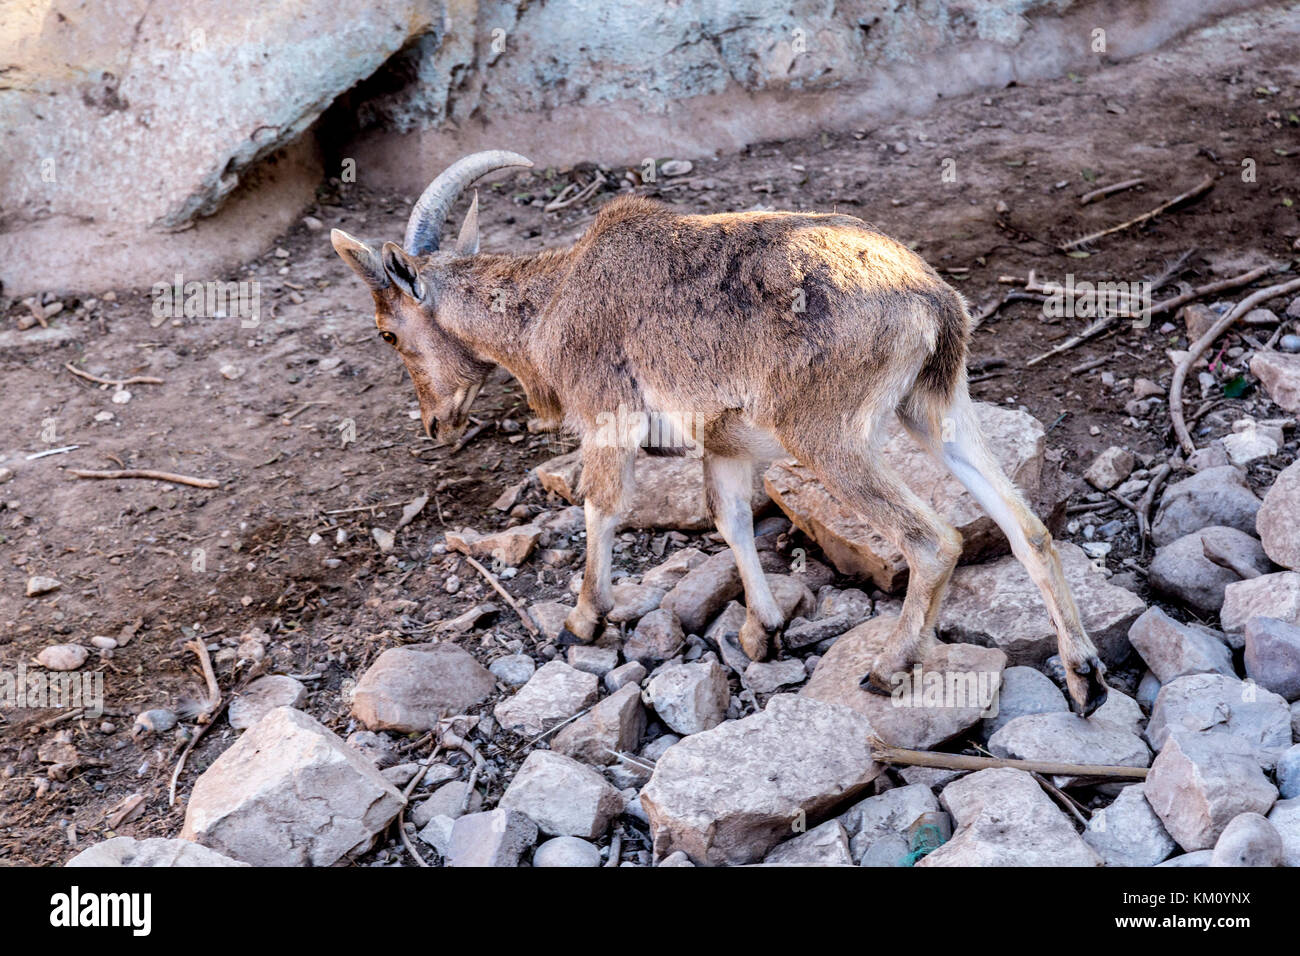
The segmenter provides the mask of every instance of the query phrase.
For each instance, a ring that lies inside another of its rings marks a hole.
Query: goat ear
[[[459,234],[455,251],[458,256],[476,255],[479,249],[478,206],[478,192],[475,190],[472,202],[461,227]]]
[[[389,281],[377,252],[364,242],[339,229],[332,229],[331,234],[331,244],[338,254],[370,289],[376,291],[387,286]]]
[[[382,258],[383,268],[387,276],[404,294],[417,301],[423,300],[425,293],[425,287],[419,277],[418,264],[398,244],[390,241],[385,243],[382,248]]]

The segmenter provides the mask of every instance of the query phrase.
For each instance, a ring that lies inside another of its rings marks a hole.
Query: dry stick
[[[466,561],[479,572],[502,598],[513,608],[528,632],[536,639],[539,635],[539,630],[513,596],[506,591],[493,574],[475,559],[468,555],[463,555]]]
[[[1144,178],[1135,178],[1099,188],[1087,193],[1080,198],[1080,205],[1084,206],[1113,194],[1133,188],[1146,182]]]
[[[397,823],[399,835],[405,847],[415,860],[419,866],[427,868],[429,865],[414,847],[405,831],[405,810],[411,794],[424,776],[426,771],[441,750],[441,741],[435,740],[433,750],[425,760],[418,763],[419,769],[408,783],[403,793],[403,804],[399,811]]]
[[[1105,364],[1111,360],[1111,356],[1103,356],[1078,365],[1070,370],[1069,374],[1073,376],[1082,374],[1095,369]]]
[[[134,469],[126,470],[94,471],[75,469],[69,469],[69,473],[79,478],[94,479],[145,479],[162,481],[209,489],[220,488],[220,482],[216,480],[200,478],[159,471]]]
[[[1095,322],[1078,334],[1068,339],[1060,345],[1027,361],[1024,366],[1032,367],[1046,360],[1071,349],[1107,330],[1113,326],[1120,316],[1113,315]]]
[[[958,754],[937,753],[892,747],[873,736],[870,740],[873,760],[882,763],[956,770],[980,770],[994,768],[1008,768],[1053,775],[1118,778],[1139,780],[1147,778],[1147,768],[1101,765],[1059,763],[1047,761],[981,757]]]
[[[204,717],[210,718],[211,712],[221,704],[221,692],[206,645],[201,638],[185,642],[184,647],[198,656],[208,690],[207,704],[198,716],[198,723],[205,723]]]
[[[1239,318],[1261,303],[1300,288],[1300,278],[1289,282],[1270,286],[1256,292],[1243,300],[1218,321],[1199,339],[1192,346],[1175,368],[1169,394],[1170,413],[1174,430],[1183,449],[1189,455],[1195,452],[1196,448],[1185,423],[1183,410],[1182,389],[1186,377],[1192,366],[1206,349]]]
[[[1186,303],[1198,298],[1249,284],[1274,270],[1274,266],[1261,266],[1240,275],[1201,286],[1153,305],[1151,311],[1152,316],[1173,310]]]
[[[1141,215],[1112,227],[1081,237],[1059,246],[1058,251],[1067,252],[1108,235],[1147,221],[1175,206],[1197,197],[1211,189],[1214,184],[1214,178],[1211,174],[1190,190],[1181,194],[1153,209]]]
[[[197,729],[182,752],[170,778],[168,806],[175,806],[177,784],[189,755],[228,707],[229,700],[222,700],[206,647],[201,638],[187,642],[185,646],[199,656],[209,690],[210,700],[202,716],[207,715],[207,722],[198,724]],[[252,669],[241,683],[235,695],[265,669],[265,664],[259,664]]]
[[[79,369],[68,362],[64,365],[66,370],[79,377],[97,384],[120,387],[138,384],[152,384],[159,385],[164,384],[164,380],[154,377],[140,376],[121,379],[109,379],[96,376]]]
[[[1037,780],[1044,789],[1086,829],[1088,824],[1088,817],[1083,814],[1081,805],[1062,790],[1054,785],[1047,777],[1037,772],[1032,772],[1032,776]]]
[[[1138,509],[1137,513],[1140,536],[1144,549],[1146,541],[1150,538],[1151,520],[1151,513],[1157,493],[1172,471],[1172,465],[1166,461],[1152,477],[1144,494],[1138,503]]]

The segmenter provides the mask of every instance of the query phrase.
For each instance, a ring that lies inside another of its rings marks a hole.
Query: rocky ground
[[[476,434],[456,455],[422,438],[408,381],[370,326],[368,297],[328,248],[328,227],[397,238],[411,200],[330,184],[301,227],[236,277],[260,282],[262,318],[254,328],[224,316],[155,317],[148,289],[7,303],[0,350],[11,413],[0,427],[0,673],[103,673],[106,712],[0,706],[0,860],[12,864],[79,861],[398,865],[666,865],[739,863],[1180,865],[1300,863],[1300,473],[1294,417],[1300,410],[1297,293],[1262,301],[1196,361],[1183,392],[1196,455],[1184,454],[1171,434],[1167,395],[1174,363],[1210,324],[1253,291],[1291,278],[1300,230],[1294,200],[1300,87],[1292,51],[1264,36],[1215,36],[1094,75],[957,102],[941,114],[854,134],[772,144],[640,184],[634,171],[605,170],[606,186],[555,212],[544,207],[591,182],[594,167],[523,174],[482,191],[485,249],[533,248],[572,240],[609,196],[632,189],[699,211],[769,207],[851,211],[919,249],[980,311],[1017,291],[972,337],[971,386],[998,457],[1056,529],[1067,578],[1112,675],[1112,700],[1088,721],[1068,714],[1043,605],[990,522],[901,435],[887,453],[967,539],[926,672],[971,675],[1000,690],[995,714],[981,700],[898,707],[855,686],[907,586],[902,559],[794,463],[776,463],[754,493],[761,554],[789,623],[773,660],[749,663],[725,638],[744,614],[734,562],[705,521],[694,461],[641,458],[639,498],[616,544],[617,607],[596,647],[560,648],[553,642],[580,575],[583,539],[570,441],[530,431],[520,389],[499,376],[476,403]],[[1256,279],[1158,316],[1147,329],[1122,322],[1045,362],[1025,364],[1085,328],[1089,319],[1048,318],[1022,280],[1164,278],[1155,301],[1257,269]],[[1144,782],[993,768],[970,773],[874,761],[871,737],[894,747],[1150,769]],[[1063,256],[1055,245],[1140,214],[1209,175],[1216,185],[1200,200]],[[151,468],[215,480],[218,487],[72,477],[68,469]],[[1084,192],[1137,175],[1145,185],[1081,207]],[[66,366],[106,379],[153,377],[159,384],[96,385]],[[944,157],[957,157],[957,182],[940,180]],[[1256,159],[1257,180],[1242,182],[1241,157]],[[495,577],[512,601],[493,589],[470,557]]]

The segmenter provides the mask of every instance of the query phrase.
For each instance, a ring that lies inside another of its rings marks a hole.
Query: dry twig
[[[537,638],[540,633],[537,626],[529,617],[513,596],[506,591],[493,574],[475,559],[468,555],[463,555],[466,561],[479,572],[498,594],[513,608],[526,629],[532,637]]]
[[[159,471],[137,469],[98,471],[93,471],[78,469],[69,469],[69,473],[79,478],[94,479],[141,479],[162,481],[208,489],[220,488],[220,482],[216,480],[200,478]]]
[[[139,376],[122,379],[109,379],[96,376],[77,368],[68,361],[64,366],[69,372],[81,378],[98,384],[119,387],[141,384],[151,384],[158,385],[165,384],[163,380],[155,377]]]
[[[1211,189],[1214,184],[1214,177],[1209,175],[1194,187],[1147,212],[1117,225],[1073,240],[1057,247],[1060,252],[1067,252],[1106,236],[1145,222],[1173,207],[1198,197]]]
[[[1134,178],[1093,190],[1083,195],[1079,201],[1081,206],[1087,205],[1093,202],[1107,197],[1113,194],[1130,189],[1145,183],[1145,178]]]
[[[1147,778],[1147,768],[1121,766],[1061,763],[1046,761],[985,757],[912,750],[889,746],[877,737],[871,737],[872,760],[882,763],[956,770],[978,770],[994,768],[1008,768],[1053,775],[1115,778],[1141,780]]]

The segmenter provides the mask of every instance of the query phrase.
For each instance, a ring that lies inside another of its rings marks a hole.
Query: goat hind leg
[[[583,581],[577,604],[567,617],[557,640],[557,644],[591,643],[598,637],[606,615],[613,606],[611,577],[613,540],[621,509],[625,488],[630,485],[634,450],[629,451],[613,447],[588,447],[584,445],[582,487],[586,525],[586,560]]]

